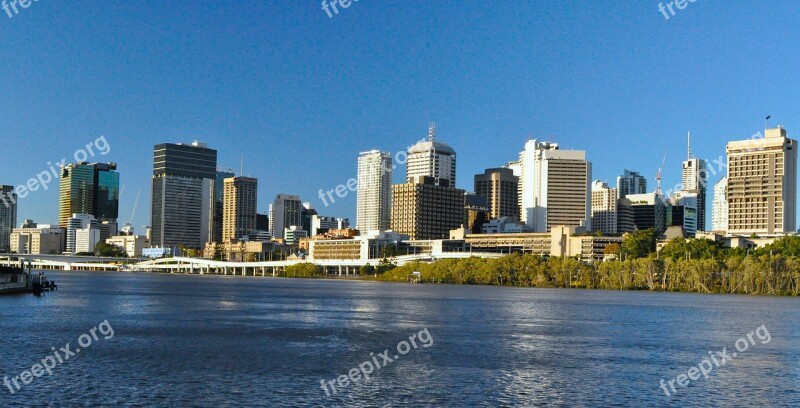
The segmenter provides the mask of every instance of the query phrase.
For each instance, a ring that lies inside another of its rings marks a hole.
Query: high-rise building
[[[796,232],[797,142],[787,137],[786,129],[779,127],[766,130],[765,138],[739,141],[732,141],[727,144],[728,165],[728,232],[736,234],[773,234]]]
[[[392,174],[393,166],[391,154],[377,150],[360,153],[358,160],[358,170],[357,213],[356,228],[364,234],[377,230],[388,230],[391,222],[392,184]]]
[[[643,194],[647,193],[647,184],[646,179],[637,172],[635,172],[625,169],[623,175],[617,177],[617,188],[618,198],[624,198],[630,194]]]
[[[634,222],[636,229],[640,230],[647,229],[653,229],[657,236],[661,236],[666,230],[667,224],[667,201],[664,197],[657,193],[648,193],[644,194],[630,194],[626,197],[630,202],[631,207],[633,208]]]
[[[222,242],[226,243],[231,242],[236,242],[252,233],[256,228],[257,202],[257,179],[248,177],[232,177],[224,179],[223,219],[222,238]]]
[[[299,197],[295,195],[278,194],[271,206],[270,223],[272,230],[273,237],[283,239],[285,230],[293,226],[302,229],[302,214],[304,206]]]
[[[422,141],[409,148],[407,162],[407,180],[416,179],[419,177],[428,177],[432,178],[435,185],[440,185],[450,187],[455,187],[456,183],[456,153],[449,145],[435,141],[436,134],[435,125],[431,124],[427,141]]]
[[[714,187],[714,193],[712,207],[712,231],[723,232],[727,232],[728,228],[728,180],[726,175],[720,179]]]
[[[119,201],[119,176],[116,163],[83,163],[70,164],[61,168],[59,198],[59,226],[65,226],[72,214],[90,214],[100,221],[116,222],[118,217]]]
[[[481,233],[483,225],[490,220],[489,214],[490,212],[488,202],[485,198],[474,193],[468,193],[465,194],[465,212],[464,227],[473,233],[477,234]],[[511,218],[517,220],[516,216]]]
[[[617,188],[609,188],[608,184],[596,179],[592,184],[591,213],[591,223],[593,231],[599,231],[607,235],[612,235],[617,234],[618,211],[617,204]]]
[[[435,179],[431,177],[417,177],[409,179],[408,183],[393,185],[393,196],[391,228],[395,233],[409,235],[412,240],[447,239],[451,230],[459,228],[464,223],[465,205],[465,191],[436,183]]]
[[[667,212],[667,227],[672,226],[679,226],[683,227],[685,234],[691,237],[695,235],[699,228],[699,195],[695,190],[694,192],[684,191],[679,191],[674,193],[670,200],[670,208]]]
[[[10,237],[13,230],[16,226],[17,220],[17,196],[13,186],[2,185],[0,188],[0,252],[10,252]]]
[[[90,214],[73,214],[72,217],[67,220],[66,225],[61,226],[66,228],[66,252],[74,255],[76,252],[90,252],[88,251],[79,251],[77,247],[77,231],[80,230],[85,229],[97,224],[96,218]],[[99,233],[99,229],[95,225],[95,228]]]
[[[152,185],[151,226],[151,244],[158,247],[175,247],[181,244],[191,248],[202,248],[213,238],[212,231],[213,227],[217,154],[216,150],[208,148],[205,143],[196,141],[189,145],[165,143],[154,146],[154,167]]]
[[[705,160],[697,158],[692,155],[689,134],[687,148],[687,160],[682,163],[682,182],[684,190],[697,195],[697,230],[701,231],[705,231],[706,227],[706,204],[708,177],[707,170],[707,164]]]
[[[514,175],[513,170],[509,168],[493,168],[485,170],[484,174],[478,174],[474,176],[474,184],[475,194],[483,198],[487,201],[489,209],[489,219],[497,219],[503,217],[513,217],[518,220],[519,218],[518,194],[519,182],[519,177]]]
[[[521,188],[520,204],[521,209],[520,220],[535,232],[546,232],[555,226],[582,226],[589,230],[591,229],[591,195],[590,191],[591,177],[591,163],[586,160],[585,151],[569,150],[559,150],[558,145],[554,143],[529,140],[520,154],[521,174],[520,180]]]
[[[217,168],[214,186],[214,192],[213,212],[214,212],[211,237],[211,241],[219,243],[222,242],[223,219],[224,195],[224,180],[228,178],[235,177],[235,173],[233,169],[223,169]]]

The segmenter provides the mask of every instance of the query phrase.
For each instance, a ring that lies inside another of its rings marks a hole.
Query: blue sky
[[[772,114],[771,125],[783,124],[794,138],[800,137],[798,4],[794,1],[722,2],[699,0],[665,21],[656,1],[505,1],[499,2],[361,0],[330,19],[317,0],[220,2],[108,1],[67,2],[40,0],[10,19],[0,10],[0,136],[4,153],[0,162],[0,184],[19,185],[103,134],[111,146],[110,154],[96,159],[117,162],[125,190],[120,204],[121,222],[129,219],[137,192],[142,190],[134,225],[148,225],[153,144],[202,140],[219,151],[219,165],[238,168],[243,156],[246,174],[259,178],[259,210],[265,211],[276,193],[296,193],[328,215],[354,217],[354,193],[325,209],[316,192],[332,188],[355,176],[358,152],[375,149],[397,152],[425,135],[428,121],[436,121],[440,139],[458,151],[458,186],[471,191],[473,174],[515,159],[527,138],[552,139],[565,148],[585,149],[593,164],[594,178],[612,182],[624,167],[642,172],[651,184],[665,151],[669,150],[663,183],[667,188],[679,182],[687,131],[692,130],[695,155],[712,160],[723,154],[726,141],[746,138],[764,128],[764,115]],[[19,217],[53,224],[57,219],[57,188],[32,192],[19,204]],[[403,178],[404,168],[394,175],[398,182]]]

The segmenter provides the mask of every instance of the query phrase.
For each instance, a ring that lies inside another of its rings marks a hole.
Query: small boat
[[[38,295],[44,292],[57,290],[57,286],[54,281],[50,281],[43,272],[32,272],[30,261],[25,269],[24,261],[20,261],[20,267],[14,267],[0,266],[0,295],[24,293],[32,293]]]

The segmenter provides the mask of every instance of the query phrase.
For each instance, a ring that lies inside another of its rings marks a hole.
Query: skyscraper
[[[284,239],[285,230],[293,226],[302,227],[302,218],[303,204],[299,197],[295,195],[278,194],[271,206],[270,224],[272,228],[273,237],[281,239]]]
[[[591,223],[593,231],[599,231],[605,234],[610,235],[617,234],[617,222],[618,218],[617,197],[617,188],[609,188],[608,184],[596,179],[592,184],[592,191],[591,208],[592,218]]]
[[[787,137],[786,129],[779,127],[766,130],[764,138],[731,142],[727,143],[728,167],[728,232],[736,234],[775,234],[796,232],[797,142]]]
[[[591,163],[586,160],[585,151],[569,150],[559,150],[558,145],[554,143],[529,140],[520,154],[521,173],[520,182],[522,186],[520,199],[521,207],[520,221],[524,223],[535,232],[546,232],[555,226],[583,226],[591,230],[591,197],[590,193],[591,175]]]
[[[363,235],[369,231],[389,229],[391,220],[392,186],[392,174],[393,166],[391,154],[377,150],[359,153],[358,164],[357,217],[357,223],[356,227]]]
[[[235,177],[235,172],[231,169],[221,169],[217,168],[214,186],[215,196],[213,206],[213,212],[214,212],[212,228],[212,241],[217,243],[222,242],[223,216],[225,179]]]
[[[697,194],[697,230],[702,231],[706,230],[706,202],[708,178],[706,166],[708,165],[705,160],[696,158],[692,155],[689,134],[687,148],[687,160],[682,163],[682,183],[685,191],[691,193]]]
[[[2,185],[0,188],[0,251],[5,252],[9,252],[11,247],[10,238],[12,231],[16,226],[17,220],[17,196],[13,186]]]
[[[202,248],[212,238],[214,189],[217,161],[217,151],[209,148],[205,143],[195,141],[191,145],[166,143],[154,146],[154,166],[152,186],[151,223],[151,241],[154,246],[169,247],[183,245],[193,248]]]
[[[494,168],[485,170],[484,174],[478,174],[474,176],[474,184],[475,194],[486,199],[489,209],[489,219],[498,219],[502,217],[513,217],[519,221],[518,204],[518,197],[519,177],[514,175],[513,170],[509,168]]]
[[[647,184],[646,179],[637,172],[635,172],[625,169],[623,175],[617,177],[617,188],[618,198],[624,198],[628,195],[633,194],[643,194],[647,193]]]
[[[91,214],[100,222],[106,221],[116,223],[118,218],[119,196],[119,175],[116,171],[117,167],[115,163],[83,163],[65,165],[61,170],[60,177],[59,202],[59,225],[65,227],[73,214]]]
[[[407,162],[407,180],[415,179],[419,177],[431,177],[435,185],[442,185],[451,187],[455,187],[456,183],[456,153],[449,145],[435,141],[436,134],[435,125],[431,124],[429,128],[429,137],[428,141],[422,141],[409,148]]]
[[[728,180],[726,175],[720,179],[714,187],[714,193],[712,205],[712,231],[727,232],[728,228]]]
[[[465,191],[451,187],[437,184],[433,177],[421,176],[409,179],[407,183],[395,185],[393,187],[393,197],[391,227],[394,232],[409,235],[412,240],[445,239],[449,237],[449,232],[460,227],[464,223],[465,213]]]
[[[256,230],[257,200],[257,181],[255,178],[243,177],[232,177],[224,180],[224,192],[222,242],[226,243],[235,242],[250,234]]]

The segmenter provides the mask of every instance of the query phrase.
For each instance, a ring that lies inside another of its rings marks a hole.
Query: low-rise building
[[[128,257],[135,258],[141,257],[144,249],[150,246],[150,242],[145,236],[125,235],[120,235],[105,239],[107,244],[116,246],[123,249],[126,253]]]
[[[64,229],[47,225],[42,225],[31,228],[17,228],[12,231],[10,238],[10,246],[11,252],[19,254],[61,254],[64,250]]]

